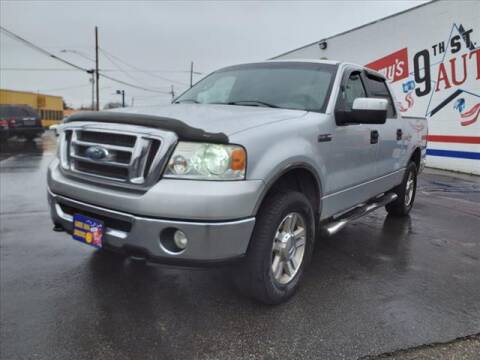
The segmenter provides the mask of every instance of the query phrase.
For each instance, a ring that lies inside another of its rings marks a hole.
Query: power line
[[[22,43],[30,48],[42,53],[43,54],[63,63],[79,70],[87,72],[89,70],[68,61],[51,53],[48,51],[38,46],[18,35],[8,30],[2,26],[0,26],[0,30],[4,32],[7,36]]]
[[[86,72],[90,74],[92,70],[84,68],[55,55],[44,49],[38,46],[18,35],[8,30],[2,26],[0,26],[0,30],[4,32],[8,36],[13,39],[18,41],[31,48],[43,54],[68,65],[78,70]],[[155,92],[159,93],[168,94],[169,92],[165,91],[161,91],[150,89],[140,86],[126,82],[104,74],[99,72],[99,75],[112,81],[134,88],[150,92]]]
[[[0,70],[5,71],[78,71],[77,69],[61,68],[29,68],[7,67],[3,67],[5,68],[0,68]],[[128,70],[128,73],[185,73],[190,73],[190,70],[158,70],[152,69],[154,70]],[[109,68],[101,70],[104,72],[123,72],[126,70],[112,69],[107,69]],[[192,72],[197,75],[202,75],[203,72]]]
[[[89,56],[80,51],[72,49],[63,49],[59,52],[64,53],[73,53],[89,61],[94,62],[96,61]]]
[[[65,68],[22,68],[9,67],[5,68],[0,68],[1,71],[46,71],[78,71],[77,69]]]
[[[156,90],[152,89],[147,89],[143,84],[141,85],[132,84],[125,81],[108,76],[102,73],[100,73],[100,75],[106,78],[124,85],[147,91],[165,94],[167,94],[170,92]],[[131,79],[137,82],[142,83],[132,76],[126,71],[120,67],[116,61],[113,59],[118,59],[118,58],[111,54],[105,51],[104,49],[100,48],[100,50],[114,66],[116,66],[118,70],[120,70],[123,74],[127,76]],[[118,61],[123,63],[125,64],[123,61],[119,60]]]
[[[138,89],[150,92],[165,94],[169,94],[171,93],[166,91],[162,91],[151,89],[145,88],[145,87],[129,83],[125,81],[118,79],[112,77],[104,74],[100,72],[99,75],[105,78],[118,83]]]
[[[114,57],[112,57],[102,49],[100,49],[107,59],[120,71],[126,76],[133,80],[134,81],[139,83],[143,86],[145,86],[145,84],[137,79],[121,68],[113,58]]]
[[[49,92],[58,91],[62,91],[80,88],[87,87],[91,87],[91,84],[86,84],[82,85],[78,85],[66,87],[58,88],[44,89],[40,89],[39,92]],[[100,87],[101,91],[102,90],[111,88],[111,86]]]
[[[3,32],[9,37],[24,44],[25,45],[47,56],[63,63],[77,70],[83,71],[91,74],[91,70],[82,67],[64,59],[40,47],[18,35],[8,30],[2,26],[0,26],[0,30]],[[143,86],[136,85],[110,76],[99,72],[99,76],[101,76],[112,81],[134,88],[145,91],[157,93],[162,94],[170,94],[171,92],[152,89],[147,88]],[[117,58],[121,62],[133,68],[138,71],[146,72],[146,71],[129,64],[111,54],[112,57]],[[161,77],[153,73],[147,72],[153,76],[161,78],[166,81],[179,83],[185,85],[184,83]],[[101,50],[105,53],[105,50]]]
[[[125,65],[138,71],[141,71],[150,74],[150,75],[158,78],[171,83],[176,83],[182,85],[188,86],[188,84],[161,76],[156,74],[155,73],[144,70],[126,62],[123,60],[102,48],[101,47],[101,51],[105,54],[109,53],[108,54],[115,59]]]

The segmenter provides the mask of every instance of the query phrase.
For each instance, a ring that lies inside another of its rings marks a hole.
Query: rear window
[[[17,106],[7,105],[4,105],[0,106],[0,117],[29,117],[38,116],[37,112],[32,108],[27,106]]]
[[[388,102],[387,117],[390,118],[394,117],[396,113],[393,104],[392,98],[384,79],[373,76],[367,74],[366,79],[366,84],[369,95],[369,97],[386,99]]]
[[[6,117],[15,116],[15,110],[11,106],[7,106],[3,105],[1,106],[0,107],[0,116],[2,117]]]
[[[34,109],[30,107],[22,107],[22,109],[24,112],[26,116],[30,116],[30,117],[34,116],[38,116],[38,112]]]

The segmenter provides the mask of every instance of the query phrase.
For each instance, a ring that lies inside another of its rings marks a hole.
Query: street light
[[[125,107],[125,90],[116,90],[116,94],[122,95],[122,107]]]
[[[72,49],[63,49],[59,51],[62,53],[73,53],[77,55],[90,61],[94,62],[95,60],[91,58],[83,52]]]

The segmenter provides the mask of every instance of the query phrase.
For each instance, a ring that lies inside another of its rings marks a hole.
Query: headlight
[[[202,143],[190,142],[179,142],[167,165],[165,172],[164,177],[171,178],[199,179],[204,180],[243,180],[245,177],[246,161],[246,153],[243,147],[236,145],[226,145]]]

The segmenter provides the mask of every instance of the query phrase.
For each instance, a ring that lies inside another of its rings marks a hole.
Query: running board
[[[329,236],[335,234],[350,222],[359,218],[397,199],[398,195],[394,193],[388,193],[376,199],[372,202],[366,204],[360,207],[354,209],[345,214],[341,215],[340,217],[335,219],[331,222],[326,224],[323,228],[324,232]]]

